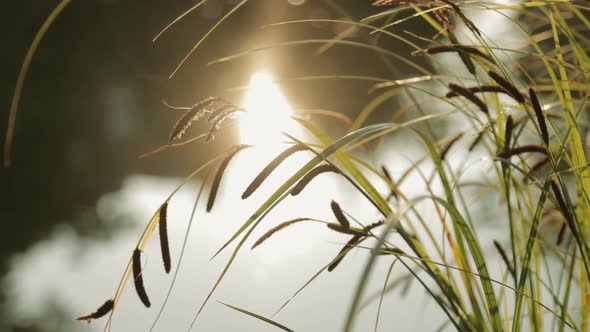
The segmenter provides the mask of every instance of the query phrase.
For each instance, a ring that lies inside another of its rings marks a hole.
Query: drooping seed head
[[[112,310],[114,303],[113,299],[109,299],[103,304],[94,312],[90,314],[76,318],[76,320],[81,321],[86,321],[90,322],[91,320],[100,318],[104,316]]]
[[[142,273],[141,262],[141,252],[137,247],[133,253],[132,266],[134,282],[136,292],[142,303],[148,308],[152,305],[151,304],[144,286]]]
[[[549,144],[549,135],[545,119],[540,102],[536,93],[534,89],[530,87],[529,92],[529,96],[531,100],[531,104],[535,113],[539,127],[540,131],[542,135],[543,142],[547,145]]]
[[[498,84],[506,90],[511,97],[519,103],[523,104],[524,102],[525,104],[525,98],[516,87],[510,82],[503,77],[493,71],[489,71],[488,73],[491,78]]]
[[[269,163],[256,177],[249,185],[241,196],[242,200],[247,198],[253,194],[273,171],[286,159],[290,156],[297,152],[306,150],[310,149],[308,147],[302,144],[295,144],[285,150]]]
[[[489,112],[486,104],[472,92],[464,87],[458,85],[453,83],[449,83],[449,88],[456,93],[464,97],[470,101],[478,107],[483,113],[488,114]]]
[[[211,187],[207,203],[206,211],[210,212],[214,205],[218,190],[224,173],[226,169],[230,162],[237,153],[246,148],[251,147],[248,145],[237,145],[231,150],[229,152],[226,156],[220,163],[218,167],[214,178]]]
[[[165,272],[169,273],[171,269],[171,262],[169,244],[168,240],[167,225],[167,214],[168,200],[161,206],[159,213],[159,223],[158,221],[159,230],[160,244],[162,256]]]

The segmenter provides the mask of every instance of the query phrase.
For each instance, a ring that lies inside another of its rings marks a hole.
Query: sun
[[[274,145],[278,144],[286,139],[282,132],[288,132],[294,135],[297,128],[295,122],[290,118],[293,114],[293,110],[278,85],[274,83],[272,76],[268,73],[264,72],[256,72],[251,78],[245,95],[241,104],[246,110],[240,117],[240,140],[242,144],[248,144],[260,146],[265,145]]]

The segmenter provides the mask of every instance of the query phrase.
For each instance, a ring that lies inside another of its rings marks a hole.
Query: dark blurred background
[[[165,26],[198,1],[74,0],[50,28],[33,60],[25,83],[17,119],[12,168],[0,170],[0,218],[4,226],[0,243],[0,275],[8,274],[13,258],[47,237],[57,227],[66,224],[74,230],[82,247],[85,239],[107,239],[124,227],[127,221],[109,225],[97,215],[95,206],[100,195],[117,190],[126,176],[132,174],[151,174],[161,176],[183,176],[236,140],[235,132],[228,131],[211,144],[196,143],[144,159],[137,158],[141,154],[166,143],[167,135],[179,114],[163,106],[162,99],[174,105],[190,105],[211,95],[221,96],[238,103],[242,91],[228,89],[245,85],[253,72],[261,67],[272,72],[278,80],[311,75],[363,75],[397,79],[413,73],[394,61],[400,76],[394,76],[372,51],[336,46],[320,56],[316,53],[319,45],[274,48],[224,64],[207,66],[208,61],[248,49],[283,41],[311,38],[330,39],[347,27],[332,23],[296,24],[260,30],[259,26],[284,20],[313,18],[360,19],[379,11],[364,0],[250,1],[226,22],[193,54],[172,79],[167,77],[197,40],[238,1],[211,1],[177,23],[155,43],[150,40]],[[5,1],[0,6],[2,14],[3,47],[0,56],[2,70],[0,132],[4,140],[10,104],[20,66],[34,35],[58,1]],[[326,108],[353,116],[370,98],[367,92],[372,82],[349,80],[317,80],[307,81],[285,80],[281,87],[295,108]],[[42,331],[44,325],[37,322],[15,323],[6,314],[11,301],[4,286],[0,294],[1,331]],[[382,39],[380,45],[405,56],[412,50],[406,46]],[[366,41],[371,38],[366,31],[357,30],[346,39]],[[205,129],[195,124],[188,133],[193,135]],[[60,308],[46,308],[55,314]]]

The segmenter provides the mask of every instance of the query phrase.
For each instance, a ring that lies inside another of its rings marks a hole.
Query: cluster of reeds
[[[439,103],[453,106],[449,112],[422,113],[404,122],[365,123],[377,102],[364,109],[356,119],[345,119],[350,125],[348,134],[334,141],[322,130],[304,118],[297,121],[315,135],[320,144],[311,145],[289,136],[293,144],[261,170],[242,194],[242,200],[250,197],[285,159],[298,152],[310,152],[310,159],[277,188],[240,227],[217,253],[236,241],[238,245],[200,309],[206,304],[225,276],[236,254],[269,212],[282,201],[293,195],[322,190],[311,183],[321,173],[335,173],[349,183],[382,214],[380,220],[354,226],[341,206],[332,200],[334,222],[298,217],[271,228],[252,244],[252,250],[288,226],[307,221],[326,223],[328,230],[351,236],[324,268],[332,272],[351,250],[365,251],[368,256],[346,318],[345,331],[353,329],[376,257],[388,257],[391,263],[382,292],[376,298],[383,298],[399,284],[391,279],[417,281],[448,319],[440,327],[451,326],[460,331],[518,331],[522,329],[589,330],[590,258],[588,240],[590,213],[590,180],[584,136],[588,126],[587,118],[590,72],[589,5],[581,1],[532,1],[512,5],[449,0],[377,0],[373,5],[384,7],[383,12],[357,21],[311,19],[278,23],[270,26],[326,21],[348,24],[355,28],[368,29],[371,34],[401,40],[415,49],[410,55],[430,57],[436,71],[413,64],[421,76],[380,78],[370,92],[388,90],[374,98],[379,100],[392,90],[403,90],[413,102],[407,109],[421,109],[427,101],[415,96],[418,84],[422,91],[444,85],[448,92],[434,98]],[[386,165],[374,165],[349,153],[401,129],[422,140],[425,153],[396,179]],[[77,319],[92,320],[114,311],[126,282],[132,275],[139,299],[149,308],[150,302],[143,284],[140,254],[159,223],[162,254],[166,273],[171,270],[166,224],[167,203],[174,191],[153,217],[132,254],[123,278],[113,299],[107,301],[94,312]],[[193,121],[207,115],[211,128],[206,135],[208,142],[225,120],[241,108],[219,98],[208,98],[185,110],[170,134],[170,142],[180,139]],[[512,49],[499,47],[465,14],[504,11],[509,23],[524,36],[527,45]],[[489,156],[487,178],[475,183],[462,183],[460,169],[453,168],[448,161],[451,152],[458,149]],[[225,169],[233,157],[248,146],[238,145],[198,168],[185,182],[220,162],[212,178],[206,211],[212,210]],[[493,223],[507,232],[504,239],[485,240],[477,226],[477,219],[484,219],[477,205],[496,204],[502,205],[494,210]],[[471,125],[440,141],[430,124],[459,112]],[[437,34],[432,38],[408,34],[416,40],[401,38],[395,25],[411,19],[427,22]],[[442,227],[442,244],[416,204],[430,200]],[[410,174],[419,174],[428,194],[411,198],[400,188]],[[444,69],[435,56],[442,53],[453,53],[469,73],[464,76]],[[470,185],[482,188],[483,194],[495,195],[492,203],[480,197],[468,202],[465,193]],[[339,43],[351,47],[364,47],[362,43],[344,43],[344,32],[323,45],[324,50]],[[233,306],[227,306],[285,330],[289,329],[273,320]],[[194,46],[199,46],[212,30],[248,1],[242,0]],[[370,48],[387,61],[393,52],[371,44]],[[217,64],[256,52],[252,50],[211,62]],[[457,144],[470,130],[473,134],[468,147]],[[558,266],[560,272],[557,280],[547,271],[549,266]],[[427,175],[420,167],[427,163],[434,165],[434,171]],[[495,259],[504,265],[500,273],[490,266]],[[377,180],[387,185],[387,193],[377,190]],[[440,195],[432,189],[436,181],[443,189]],[[282,43],[283,47],[319,40],[304,40],[297,43]],[[396,262],[404,266],[402,271],[392,270]],[[370,181],[366,173],[376,174],[376,181]],[[372,246],[361,246],[365,240],[371,240]],[[398,235],[395,241],[388,238],[392,232]]]

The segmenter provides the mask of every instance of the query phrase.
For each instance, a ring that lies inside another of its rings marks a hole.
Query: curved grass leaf
[[[250,316],[269,324],[270,324],[277,327],[282,330],[291,332],[295,332],[293,330],[268,318],[265,317],[254,313],[249,311],[232,305],[217,301],[218,302],[232,309]]]
[[[53,10],[37,32],[26,54],[19,72],[14,93],[12,98],[8,122],[4,147],[4,165],[7,169],[11,164],[11,151],[13,143],[15,126],[16,124],[16,117],[24,83],[26,77],[33,57],[35,54],[40,43],[48,30],[55,20],[69,4],[72,0],[62,0]]]
[[[417,131],[416,132],[429,151],[438,173],[445,192],[446,200],[434,197],[433,198],[443,205],[449,213],[455,227],[455,232],[457,237],[462,236],[466,241],[470,251],[469,255],[464,252],[461,257],[471,256],[474,261],[480,277],[480,281],[484,289],[484,293],[489,315],[491,319],[492,326],[495,331],[503,331],[503,325],[495,295],[494,290],[491,284],[489,274],[484,257],[483,257],[480,246],[471,229],[457,209],[455,204],[451,187],[445,172],[444,167],[435,147],[429,139],[424,135]],[[462,239],[458,238],[457,243],[461,251],[466,251],[462,247]],[[469,292],[470,282],[466,281],[466,285]],[[475,308],[477,302],[472,298],[472,303]],[[462,263],[467,267],[467,262]]]
[[[544,205],[550,186],[551,180],[545,180],[545,184],[543,186],[532,222],[529,233],[521,270],[518,280],[518,284],[516,302],[513,317],[512,331],[515,332],[520,331],[520,321],[522,310],[522,306],[524,299],[523,292],[526,285],[533,248],[536,242],[539,223],[543,213]]]

